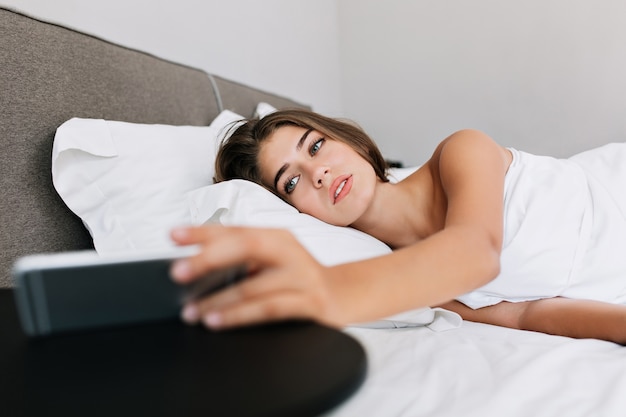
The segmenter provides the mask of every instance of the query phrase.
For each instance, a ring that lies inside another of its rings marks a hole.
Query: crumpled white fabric
[[[594,300],[620,304],[626,303],[626,283],[624,275],[626,259],[623,255],[626,242],[626,143],[612,143],[563,159],[531,154],[511,148],[513,159],[505,178],[504,217],[504,229],[499,276],[483,286],[456,299],[474,309],[496,304],[503,301],[518,302],[557,297]]]
[[[434,331],[439,332],[459,328],[463,321],[460,315],[454,312],[440,308],[423,308],[412,310],[405,312],[383,319],[369,322],[352,324],[347,327],[378,329],[410,328],[415,327],[426,327]]]

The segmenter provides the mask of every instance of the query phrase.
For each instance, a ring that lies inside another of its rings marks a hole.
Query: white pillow
[[[300,241],[322,264],[336,264],[391,252],[387,246],[373,237],[353,229],[333,226],[301,213],[261,186],[241,180],[211,185],[214,172],[214,160],[219,142],[227,127],[244,117],[225,110],[207,127],[150,125],[92,119],[73,118],[58,128],[54,141],[52,158],[53,182],[57,191],[71,210],[81,218],[92,236],[96,250],[102,254],[133,250],[147,251],[168,249],[175,246],[169,239],[170,228],[187,224],[200,224],[210,221],[233,225],[280,227],[290,229]],[[271,106],[260,102],[256,112],[261,117],[276,110]]]
[[[193,224],[215,223],[244,226],[285,228],[289,229],[305,248],[322,264],[331,265],[364,259],[392,252],[388,246],[371,236],[352,228],[334,226],[302,213],[260,185],[245,180],[231,180],[197,189],[188,193],[190,209]]]
[[[277,111],[277,109],[271,105],[267,103],[263,102],[261,102],[257,105],[254,116],[260,118],[262,118],[268,115]]]
[[[171,227],[191,223],[185,192],[213,183],[215,157],[218,146],[218,137],[231,122],[242,119],[239,115],[225,110],[208,127],[135,124],[123,122],[75,118],[66,122],[57,129],[53,146],[52,159],[53,185],[68,207],[82,219],[93,239],[95,249],[102,254],[130,250],[146,250],[170,248],[173,244],[168,237]]]

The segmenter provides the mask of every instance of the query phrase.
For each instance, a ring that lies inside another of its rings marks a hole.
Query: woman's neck
[[[404,180],[396,184],[378,182],[371,207],[351,226],[373,236],[395,248],[403,247],[425,238],[443,228],[443,224],[445,209],[441,197],[434,187],[430,170],[423,167]]]

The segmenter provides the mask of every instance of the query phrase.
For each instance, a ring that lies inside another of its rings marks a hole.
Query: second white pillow
[[[333,226],[306,214],[301,213],[266,189],[252,182],[241,180],[231,180],[192,191],[188,193],[192,224],[217,223],[229,225],[278,228],[288,228],[305,248],[322,264],[331,265],[369,258],[386,254],[392,252],[387,245],[371,236],[352,228]]]

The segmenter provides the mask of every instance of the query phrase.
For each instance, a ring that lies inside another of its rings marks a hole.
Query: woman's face
[[[372,166],[347,144],[325,137],[317,131],[294,126],[285,126],[276,130],[261,146],[259,158],[262,180],[265,185],[273,189],[287,201],[302,212],[334,225],[345,226],[352,224],[363,215],[372,202],[378,179]]]

